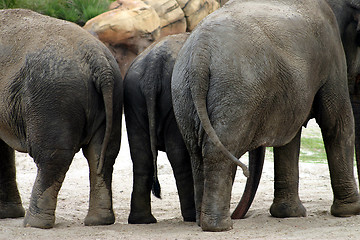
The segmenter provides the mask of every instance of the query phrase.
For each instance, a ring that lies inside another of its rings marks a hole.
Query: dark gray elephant
[[[85,225],[95,225],[112,224],[115,220],[112,204],[112,195],[111,188],[113,165],[120,148],[122,103],[122,80],[120,71],[114,58],[105,46],[87,32],[75,24],[41,15],[28,10],[0,10],[0,107],[1,111],[0,118],[0,166],[0,218],[9,218],[22,217],[24,213],[15,178],[14,150],[28,152],[35,162],[38,169],[30,200],[30,205],[24,220],[24,226],[47,228],[53,227],[55,220],[55,211],[58,192],[75,153],[82,149],[88,161],[90,170],[90,193],[89,210],[85,220]]]
[[[341,38],[345,53],[347,65],[348,80],[348,84],[353,111],[355,119],[355,142],[356,158],[358,175],[360,175],[360,80],[360,51],[359,47],[360,41],[359,28],[360,6],[360,1],[348,0],[326,0],[332,9],[337,21]],[[259,161],[253,164],[258,166],[252,166],[250,171],[252,173],[248,179],[247,182],[243,197],[234,211],[232,215],[232,218],[236,219],[244,217],[254,197],[260,180],[263,163]],[[280,183],[280,187],[275,181],[275,188],[282,188]],[[283,216],[287,218],[288,214],[277,215],[274,213],[275,216]],[[279,149],[274,149],[276,153]],[[292,181],[296,181],[293,178]],[[296,184],[294,187],[298,187]]]
[[[157,222],[151,212],[150,193],[152,188],[155,196],[160,197],[160,187],[157,177],[157,168],[156,163],[158,150],[166,152],[172,167],[176,181],[181,207],[182,215],[185,221],[195,221],[195,209],[193,183],[190,159],[187,150],[177,126],[172,107],[170,84],[174,64],[178,52],[189,35],[185,33],[167,37],[158,43],[151,46],[139,55],[133,62],[128,70],[124,80],[124,110],[131,156],[133,163],[133,190],[131,200],[131,209],[128,221],[130,223],[153,223]]]
[[[221,8],[203,20],[189,37],[180,51],[174,67],[172,82],[172,96],[175,116],[191,158],[194,177],[197,221],[204,231],[221,231],[233,228],[229,212],[232,185],[237,164],[242,166],[247,175],[247,170],[237,158],[250,150],[273,146],[275,158],[275,186],[274,201],[271,207],[271,214],[276,217],[305,216],[306,212],[298,196],[298,163],[301,129],[310,118],[315,118],[321,129],[327,154],[334,197],[331,213],[335,216],[348,216],[360,213],[360,200],[353,172],[354,134],[354,120],[349,95],[345,54],[342,46],[336,20],[331,9],[324,0],[283,1],[265,0],[251,0],[247,1],[230,1]]]

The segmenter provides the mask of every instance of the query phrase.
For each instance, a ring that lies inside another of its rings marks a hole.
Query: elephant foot
[[[291,202],[287,201],[286,203],[285,201],[279,202],[274,202],[270,208],[270,212],[273,217],[281,218],[292,217],[306,217],[306,210],[302,203],[298,199],[297,201]]]
[[[114,224],[115,220],[115,216],[113,211],[108,209],[108,210],[89,211],[84,221],[85,226],[92,226],[105,225],[109,225]]]
[[[200,227],[201,227],[200,222],[201,211],[196,211],[196,224]]]
[[[151,213],[147,214],[139,214],[133,213],[131,212],[128,218],[128,223],[131,224],[146,224],[157,223],[157,221],[156,219]]]
[[[331,207],[331,213],[333,216],[340,217],[348,217],[354,215],[359,215],[360,213],[360,201],[358,197],[353,197],[355,198],[344,200],[337,200],[335,199],[332,206]]]
[[[203,231],[218,232],[223,231],[227,231],[232,229],[233,228],[233,224],[231,219],[230,216],[223,218],[217,217],[213,217],[208,215],[202,214],[201,218],[200,225]]]
[[[24,217],[25,213],[25,211],[22,205],[23,204],[13,203],[8,203],[6,204],[0,204],[0,219],[9,218],[17,218]]]
[[[183,220],[186,222],[196,222],[196,212],[194,208],[193,210],[185,211],[182,212]]]
[[[46,214],[48,215],[42,214],[43,215],[38,214],[34,215],[27,211],[25,218],[23,223],[24,227],[33,227],[37,228],[48,229],[53,228],[55,221],[55,217],[54,215]]]
[[[193,216],[183,216],[183,220],[186,222],[196,222],[196,216],[195,215]]]

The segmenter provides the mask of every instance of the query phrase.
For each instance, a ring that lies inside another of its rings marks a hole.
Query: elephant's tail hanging
[[[207,66],[203,66],[204,63],[210,61],[210,55],[207,50],[201,49],[193,52],[193,57],[191,65],[192,69],[189,73],[190,75],[188,79],[194,80],[190,85],[191,94],[194,102],[195,107],[203,128],[215,146],[219,148],[223,153],[237,165],[241,167],[245,176],[249,178],[249,172],[248,167],[232,154],[228,150],[222,143],[218,137],[210,121],[207,109],[206,103],[207,95],[209,84],[209,69]]]

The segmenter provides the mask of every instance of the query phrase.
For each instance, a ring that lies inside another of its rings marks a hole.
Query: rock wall
[[[220,7],[220,5],[228,0],[117,0],[111,4],[108,11],[88,21],[83,28],[85,29],[101,40],[110,49],[117,60],[122,74],[124,76],[133,59],[147,47],[164,36],[193,30],[198,23],[206,16]]]

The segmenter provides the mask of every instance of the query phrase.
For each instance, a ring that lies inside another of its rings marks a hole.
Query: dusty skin
[[[331,216],[329,212],[332,201],[332,194],[328,168],[326,164],[300,163],[300,197],[307,209],[308,216],[304,218],[277,219],[270,216],[269,211],[273,196],[273,163],[271,153],[267,151],[263,174],[257,194],[246,219],[235,220],[233,230],[219,233],[204,232],[194,223],[187,223],[183,222],[180,214],[179,203],[172,171],[165,154],[160,152],[159,161],[159,178],[162,188],[162,201],[153,197],[152,204],[153,214],[158,220],[158,224],[142,225],[131,225],[127,224],[132,186],[132,167],[125,129],[124,126],[123,131],[121,150],[114,168],[113,183],[113,199],[116,221],[114,225],[94,227],[85,227],[83,221],[87,213],[89,192],[88,169],[86,159],[79,152],[75,157],[66,177],[59,194],[56,212],[56,222],[53,229],[45,230],[22,227],[23,219],[6,219],[0,220],[0,240],[17,239],[132,239],[270,239],[359,239],[360,233],[360,216],[345,218],[338,218]],[[36,167],[32,159],[27,154],[16,153],[17,176],[18,184],[24,207],[28,207],[32,187],[36,174]],[[233,188],[231,206],[233,210],[241,196],[244,186],[245,178],[239,169]],[[321,135],[316,123],[312,120],[304,131],[303,135]],[[246,161],[247,155],[242,160]]]

